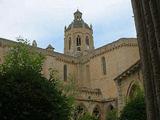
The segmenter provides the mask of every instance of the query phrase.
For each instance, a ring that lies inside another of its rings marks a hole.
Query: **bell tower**
[[[72,56],[76,56],[83,55],[83,53],[92,51],[94,48],[93,34],[92,25],[89,26],[88,24],[83,21],[82,17],[82,13],[78,10],[74,13],[74,19],[71,24],[67,27],[65,27],[64,36],[65,36],[64,41],[64,54],[70,55]]]

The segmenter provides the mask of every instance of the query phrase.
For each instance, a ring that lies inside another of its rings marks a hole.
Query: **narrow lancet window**
[[[88,50],[89,48],[89,37],[87,35],[85,40],[86,44]]]
[[[103,75],[106,75],[106,62],[105,57],[102,57],[101,59],[102,65],[102,69]]]
[[[78,35],[76,39],[77,45],[77,46],[81,46],[81,39],[79,35]]]
[[[89,45],[89,38],[90,37],[86,36],[86,45],[90,46]]]
[[[67,65],[64,65],[64,81],[67,81]]]
[[[71,48],[71,38],[69,38],[69,51]]]

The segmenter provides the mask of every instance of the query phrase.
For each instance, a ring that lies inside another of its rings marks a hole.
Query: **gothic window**
[[[79,120],[81,116],[82,118],[83,114],[84,116],[86,112],[86,109],[84,105],[80,105],[76,107],[74,114],[74,120]]]
[[[133,84],[130,89],[129,94],[129,99],[131,99],[135,98],[138,93],[139,89],[140,89],[138,85],[137,84]]]
[[[102,69],[103,75],[106,75],[106,64],[105,57],[102,57],[101,59]]]
[[[98,106],[96,106],[93,110],[93,114],[92,112],[93,116],[94,116],[99,120],[101,119],[101,115],[100,110]]]
[[[76,20],[79,20],[77,21],[81,20],[81,17],[80,16],[76,16]]]
[[[78,35],[76,39],[76,42],[77,46],[81,46],[81,39],[79,35]]]
[[[89,38],[90,37],[86,36],[86,41],[85,39],[87,47],[89,47]]]
[[[67,65],[64,65],[64,81],[67,81]]]
[[[112,104],[109,105],[107,110],[110,111],[112,111],[114,108]]]
[[[71,48],[71,36],[69,39],[69,51]]]

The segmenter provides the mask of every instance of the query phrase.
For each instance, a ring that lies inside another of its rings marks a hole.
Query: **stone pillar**
[[[119,116],[121,111],[123,108],[123,97],[121,87],[121,82],[117,80],[116,83],[117,88],[118,92],[117,95],[118,93],[118,116]]]

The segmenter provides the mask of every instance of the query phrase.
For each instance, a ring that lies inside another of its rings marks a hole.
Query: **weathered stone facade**
[[[143,89],[143,81],[141,68],[140,61],[139,59],[138,61],[122,73],[113,80],[115,80],[118,91],[118,101],[117,101],[119,106],[118,107],[118,111],[120,112],[123,108],[128,100],[132,97],[134,96],[134,92],[136,92],[136,87],[141,88],[139,89]]]
[[[142,86],[141,81],[142,81],[140,69],[138,66],[136,69],[137,71],[132,70],[132,67],[138,64],[137,61],[139,61],[139,53],[137,41],[135,38],[122,38],[112,43],[108,44],[94,50],[94,43],[92,34],[93,34],[92,26],[89,26],[83,21],[81,12],[77,11],[74,15],[74,21],[67,27],[65,27],[64,50],[64,54],[59,53],[54,51],[54,49],[50,44],[46,49],[38,48],[35,40],[32,48],[45,55],[46,57],[45,61],[43,65],[43,69],[42,73],[47,77],[49,77],[49,70],[50,68],[58,70],[59,72],[60,79],[65,81],[65,83],[69,81],[68,77],[70,74],[78,85],[79,90],[79,94],[77,96],[77,108],[79,105],[79,109],[90,113],[95,115],[100,116],[100,120],[105,120],[105,116],[107,111],[111,110],[114,108],[118,108],[119,112],[125,104],[125,96],[127,96],[129,89],[134,82],[134,80],[139,82]],[[0,60],[1,64],[4,61],[4,57],[12,44],[16,44],[16,42],[0,38]]]

